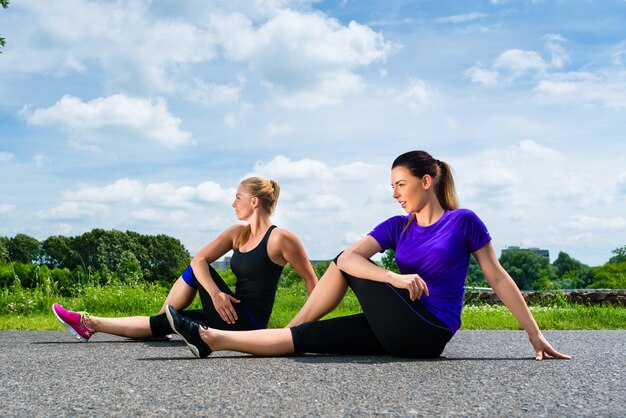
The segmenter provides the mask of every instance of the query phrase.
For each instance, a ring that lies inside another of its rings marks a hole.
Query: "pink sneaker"
[[[52,305],[52,311],[59,321],[66,326],[73,335],[81,342],[88,342],[89,338],[97,331],[87,325],[87,322],[91,315],[86,312],[75,312],[66,310],[60,305],[56,303]]]

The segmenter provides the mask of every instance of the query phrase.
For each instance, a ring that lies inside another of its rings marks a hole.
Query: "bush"
[[[602,266],[598,267],[592,269],[590,281],[588,288],[626,289],[626,262],[612,264],[608,263]]]

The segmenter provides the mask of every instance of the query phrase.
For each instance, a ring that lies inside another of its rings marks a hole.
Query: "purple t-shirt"
[[[419,302],[449,327],[453,334],[461,327],[461,312],[464,295],[464,288],[469,265],[470,254],[486,245],[491,239],[486,227],[476,214],[466,208],[450,211],[445,211],[442,217],[432,225],[422,228],[414,220],[403,235],[402,233],[411,215],[392,217],[375,227],[369,234],[379,243],[383,251],[390,249],[395,250],[395,258],[401,274],[417,273],[426,283],[429,290],[429,296],[423,295]]]

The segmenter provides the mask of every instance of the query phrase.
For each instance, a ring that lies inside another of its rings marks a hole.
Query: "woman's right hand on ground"
[[[540,333],[532,337],[529,336],[529,339],[535,350],[535,360],[540,360],[548,358],[563,359],[570,360],[571,356],[561,353],[555,350],[545,338],[541,333]]]
[[[230,324],[234,324],[237,319],[237,315],[232,303],[240,303],[240,301],[228,294],[223,292],[219,292],[212,298],[213,304],[216,310],[224,322]]]
[[[426,284],[420,276],[416,274],[400,274],[391,272],[391,279],[390,284],[395,287],[401,289],[408,289],[410,298],[412,300],[420,299],[423,294],[429,295],[428,288]]]

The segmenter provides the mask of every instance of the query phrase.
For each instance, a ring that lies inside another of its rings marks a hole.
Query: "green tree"
[[[9,255],[8,248],[9,239],[6,237],[0,237],[0,262],[9,259]]]
[[[533,282],[531,286],[532,290],[554,290],[558,287],[554,282],[550,280],[550,278],[546,269],[541,269],[538,279]]]
[[[4,262],[0,261],[0,288],[5,288],[9,287],[14,283],[16,275],[13,266],[12,262]]]
[[[233,290],[234,290],[237,279],[230,267],[223,271],[219,271],[220,275],[226,284]]]
[[[386,250],[381,258],[381,264],[385,269],[399,273],[399,269],[395,260],[395,251],[390,249]]]
[[[602,266],[592,268],[590,282],[587,288],[603,289],[626,289],[626,262],[620,263],[608,263]]]
[[[117,271],[119,276],[125,281],[131,283],[135,283],[143,279],[143,275],[141,270],[141,266],[135,255],[129,251],[122,251],[119,258],[119,263],[117,267]]]
[[[608,263],[612,264],[616,264],[626,262],[626,244],[622,247],[617,248],[611,251],[615,255],[609,259]]]
[[[511,276],[521,290],[528,290],[532,289],[533,283],[541,278],[543,269],[546,273],[547,277],[551,278],[552,269],[548,258],[538,254],[531,250],[525,249],[512,249],[502,252],[500,259],[500,263]]]
[[[109,273],[115,274],[121,266],[125,266],[129,255],[122,255],[126,251],[130,252],[140,264],[141,276],[148,281],[158,281],[165,284],[169,284],[176,280],[191,258],[188,252],[179,240],[162,234],[156,236],[142,235],[136,232],[128,231],[95,229],[75,237],[53,236],[46,239],[42,245],[42,259],[49,267],[67,268],[74,272],[80,265],[82,273],[78,275],[81,279],[84,272],[90,280],[96,280],[103,283],[107,282]]]
[[[178,278],[185,267],[189,264],[191,257],[189,253],[178,239],[162,234],[155,236],[140,235],[138,238],[140,243],[145,249],[144,255],[137,255],[144,271],[144,276],[150,281],[157,281],[166,284],[170,284]]]
[[[5,9],[7,9],[10,2],[8,1],[10,0],[0,0],[0,5]],[[5,38],[1,37],[0,38],[0,48],[5,46]],[[1,50],[0,52],[1,54]]]
[[[291,287],[295,285],[302,280],[301,278],[289,263],[284,268],[279,279],[278,286],[282,288]]]
[[[75,284],[72,278],[72,275],[69,269],[65,268],[61,269],[57,268],[53,268],[50,273],[52,279],[56,286],[56,288],[62,296],[75,296]]]
[[[473,255],[471,255],[470,260],[466,282],[467,286],[478,287],[487,287],[488,285],[485,278],[483,273],[477,261]]]
[[[9,239],[8,248],[9,257],[14,261],[18,261],[25,264],[38,262],[40,257],[41,245],[37,239],[24,234],[17,234],[14,238]]]
[[[313,265],[313,269],[318,279],[321,278],[328,268],[332,262],[332,260],[327,260],[329,261],[320,262]]]
[[[557,259],[553,262],[553,266],[558,279],[556,282],[558,288],[581,288],[585,286],[587,277],[590,270],[590,267],[573,258],[564,252],[559,252]]]
[[[36,266],[30,263],[24,263],[17,261],[11,262],[15,276],[17,276],[22,287],[29,288],[33,288],[37,286]]]
[[[72,242],[70,238],[63,236],[51,236],[42,242],[42,260],[46,265],[57,268],[72,268],[81,263],[78,254],[71,246]]]

